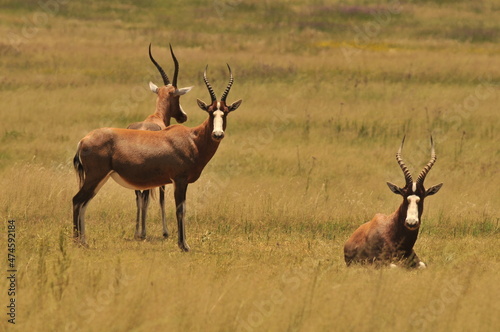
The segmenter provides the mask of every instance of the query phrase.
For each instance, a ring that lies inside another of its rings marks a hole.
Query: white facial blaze
[[[415,193],[417,187],[416,186],[416,182],[413,182],[412,187],[412,192]]]
[[[224,113],[219,109],[217,109],[213,114],[214,117],[213,122],[213,136],[218,137],[220,137],[224,135],[223,126],[223,117]],[[220,103],[217,103],[217,106],[220,107]]]
[[[415,227],[418,226],[419,219],[418,214],[418,204],[417,204],[420,200],[420,198],[416,195],[409,195],[407,199],[408,203],[409,203],[407,211],[406,224],[411,227]]]

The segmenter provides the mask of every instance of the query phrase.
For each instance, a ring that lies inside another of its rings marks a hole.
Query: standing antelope
[[[177,81],[179,68],[180,67],[170,44],[170,51],[175,67],[172,84],[160,65],[156,62],[151,53],[151,43],[149,46],[149,57],[161,75],[165,86],[158,87],[151,82],[149,84],[151,91],[158,95],[156,102],[156,108],[155,113],[147,117],[144,121],[131,124],[126,129],[131,129],[157,131],[164,129],[169,126],[171,117],[174,117],[178,123],[183,123],[188,119],[180,104],[180,96],[185,94],[190,91],[192,87],[187,88],[177,89]],[[137,210],[135,239],[144,239],[146,236],[146,219],[149,200],[150,190],[135,190]],[[161,186],[160,189],[159,201],[160,205],[163,230],[163,236],[168,238],[168,231],[166,223],[165,208],[165,186]]]
[[[360,226],[345,243],[344,252],[345,261],[348,266],[352,263],[377,264],[390,263],[393,267],[395,262],[399,262],[408,267],[425,268],[426,264],[421,261],[412,249],[417,239],[425,197],[436,194],[443,184],[436,185],[426,190],[424,186],[424,180],[435,162],[436,158],[433,141],[431,135],[431,159],[420,173],[415,183],[410,172],[400,156],[404,142],[404,138],[396,155],[396,159],[404,174],[406,183],[405,187],[401,188],[389,182],[387,184],[392,192],[403,196],[403,201],[399,208],[391,215],[376,214],[372,220]]]
[[[214,155],[224,135],[228,114],[240,107],[242,99],[226,106],[226,99],[234,80],[229,65],[230,80],[219,102],[206,76],[206,68],[203,77],[211,98],[211,104],[207,105],[201,100],[197,100],[199,107],[208,113],[208,118],[199,126],[190,128],[180,125],[173,125],[159,131],[145,131],[110,128],[103,128],[92,131],[79,142],[74,160],[74,165],[79,177],[80,190],[73,198],[74,237],[85,245],[85,211],[90,200],[94,197],[110,176],[122,186],[136,190],[147,190],[173,182],[178,226],[178,245],[184,251],[188,251],[189,247],[186,241],[185,226],[185,205],[187,186],[198,179],[206,165]]]

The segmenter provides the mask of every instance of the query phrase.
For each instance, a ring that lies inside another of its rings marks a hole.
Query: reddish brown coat
[[[404,137],[396,156],[397,160],[405,176],[406,185],[401,188],[391,183],[387,183],[392,192],[403,197],[403,201],[398,209],[391,215],[376,214],[372,220],[361,225],[346,242],[344,248],[344,259],[348,266],[353,263],[382,265],[389,264],[401,264],[407,267],[415,267],[422,268],[426,266],[418,257],[413,249],[415,243],[417,239],[423,211],[425,198],[438,192],[441,187],[442,183],[426,190],[423,184],[426,176],[436,160],[433,141],[431,136],[431,159],[418,176],[417,181],[413,181],[411,174],[401,158],[401,152],[404,142]]]
[[[204,78],[212,98],[210,106],[198,100],[199,106],[209,114],[208,119],[202,124],[194,128],[177,125],[170,126],[160,131],[147,131],[111,128],[103,128],[92,131],[80,141],[74,160],[74,165],[80,180],[80,190],[73,198],[73,212],[74,236],[80,243],[85,244],[85,226],[84,217],[87,204],[94,197],[110,176],[116,181],[126,187],[138,190],[146,190],[173,182],[179,234],[178,245],[184,251],[188,251],[189,247],[186,240],[184,216],[187,186],[198,179],[203,169],[217,151],[220,141],[224,136],[227,114],[240,106],[241,100],[227,106],[224,101],[232,84],[232,76],[220,102],[214,100],[215,96],[204,74]]]

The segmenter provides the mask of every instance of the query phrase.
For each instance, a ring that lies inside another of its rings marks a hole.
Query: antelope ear
[[[228,108],[228,112],[234,111],[235,110],[241,105],[242,101],[241,99],[231,104]]]
[[[208,111],[208,107],[207,104],[199,99],[197,99],[198,106],[203,110],[206,111]]]
[[[193,86],[184,88],[179,89],[175,89],[177,90],[173,93],[177,96],[180,96],[185,94],[189,92],[193,87]]]
[[[430,188],[426,190],[426,196],[428,196],[436,194],[440,189],[442,187],[443,183],[440,183],[440,184],[433,186]]]
[[[387,182],[387,184],[389,188],[393,193],[398,194],[403,196],[402,189],[394,184],[393,184],[389,182]]]
[[[158,94],[158,88],[154,83],[150,82],[149,82],[149,86],[151,91],[154,93]]]

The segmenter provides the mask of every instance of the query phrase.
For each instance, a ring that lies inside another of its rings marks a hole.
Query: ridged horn
[[[431,134],[431,158],[430,160],[418,176],[417,181],[417,183],[423,185],[423,183],[428,173],[434,164],[437,158],[435,152],[433,139]]]
[[[160,73],[162,77],[164,84],[166,85],[170,84],[169,78],[162,68],[155,60],[152,55],[151,50],[151,42],[149,45],[149,56],[151,60],[156,67]]]
[[[407,186],[411,186],[413,182],[413,180],[410,172],[408,168],[405,164],[401,157],[401,154],[405,139],[405,136],[404,136],[401,144],[396,155],[396,159],[402,170],[404,174],[406,183]]]
[[[232,74],[231,69],[228,63],[227,66],[229,70],[230,75],[230,79],[228,84],[221,98],[221,102],[225,102],[232,85],[234,80]]]
[[[175,87],[177,87],[177,81],[179,69],[179,64],[174,54],[171,44],[169,44],[171,53],[174,63],[175,66],[173,80],[172,85]]]
[[[207,65],[204,72],[203,78],[209,92],[211,97],[211,103],[212,103],[217,100],[215,93],[210,84],[207,78],[206,74],[208,66],[209,65]]]

